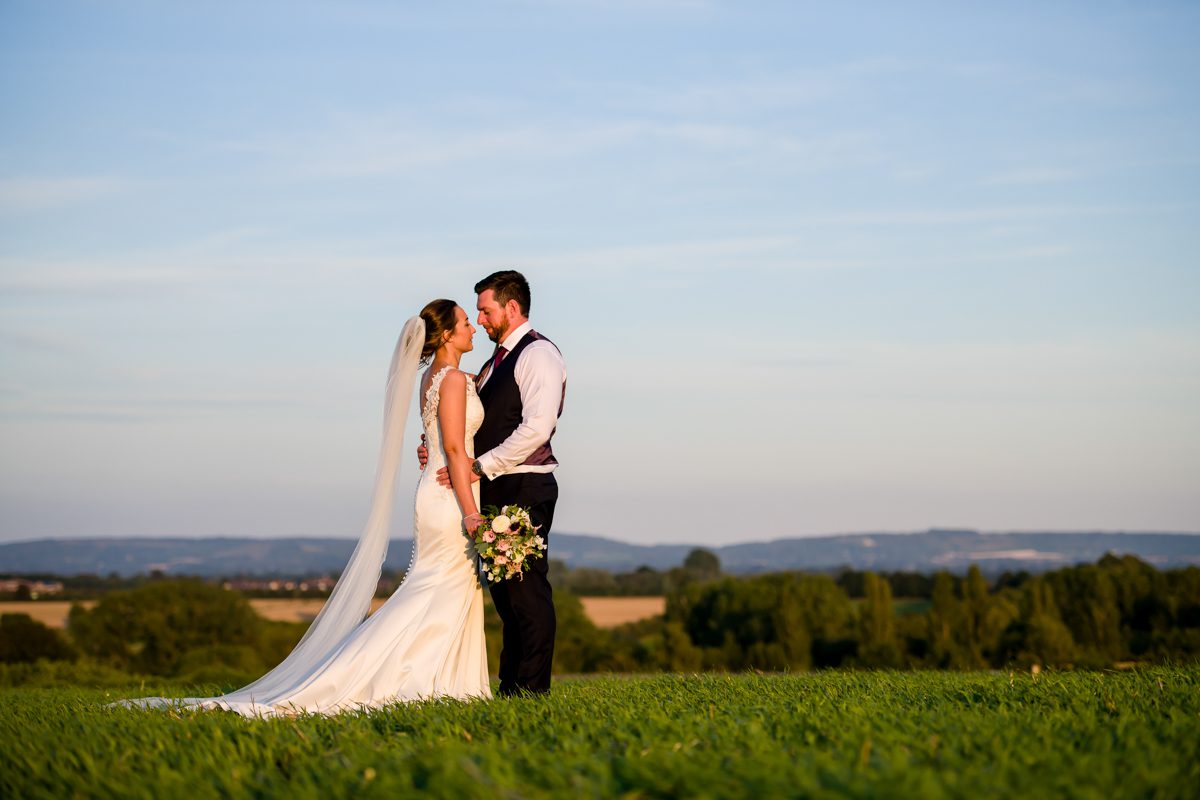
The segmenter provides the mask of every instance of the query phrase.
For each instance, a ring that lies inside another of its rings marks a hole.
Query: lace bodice
[[[435,470],[445,464],[445,454],[441,441],[438,420],[438,412],[440,401],[440,388],[443,380],[454,367],[446,366],[433,376],[423,398],[422,422],[428,445],[430,463]],[[474,458],[474,436],[484,420],[484,410],[475,388],[474,382],[468,374],[466,382],[466,391],[467,395],[465,429],[465,445],[467,454]]]

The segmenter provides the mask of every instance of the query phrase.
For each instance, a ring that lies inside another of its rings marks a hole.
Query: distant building
[[[17,578],[18,579],[0,579],[0,594],[11,594],[19,592],[23,586],[27,589],[30,599],[37,599],[42,596],[58,594],[62,592],[64,587],[63,582],[53,581],[30,580]]]
[[[223,581],[222,586],[227,590],[261,592],[308,592],[329,593],[337,581],[333,577],[325,576],[298,580],[283,580],[235,579]]]

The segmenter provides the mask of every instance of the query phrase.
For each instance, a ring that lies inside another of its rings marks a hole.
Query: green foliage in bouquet
[[[538,526],[533,525],[528,510],[515,505],[507,505],[500,508],[488,505],[482,511],[483,522],[475,534],[475,551],[481,558],[488,581],[493,582],[521,576],[529,559],[542,557],[546,546],[544,539],[537,534]]]

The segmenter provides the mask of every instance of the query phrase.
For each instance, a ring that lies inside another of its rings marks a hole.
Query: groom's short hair
[[[474,288],[477,295],[490,289],[499,305],[503,307],[511,300],[516,300],[523,316],[528,317],[530,305],[530,290],[528,282],[522,274],[514,270],[502,270],[494,273],[479,281]]]

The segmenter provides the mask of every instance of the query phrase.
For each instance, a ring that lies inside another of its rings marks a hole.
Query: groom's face
[[[480,293],[477,300],[477,309],[479,313],[477,321],[492,341],[497,343],[501,342],[511,327],[511,318],[506,307],[499,304],[495,298],[493,290],[487,289]]]

